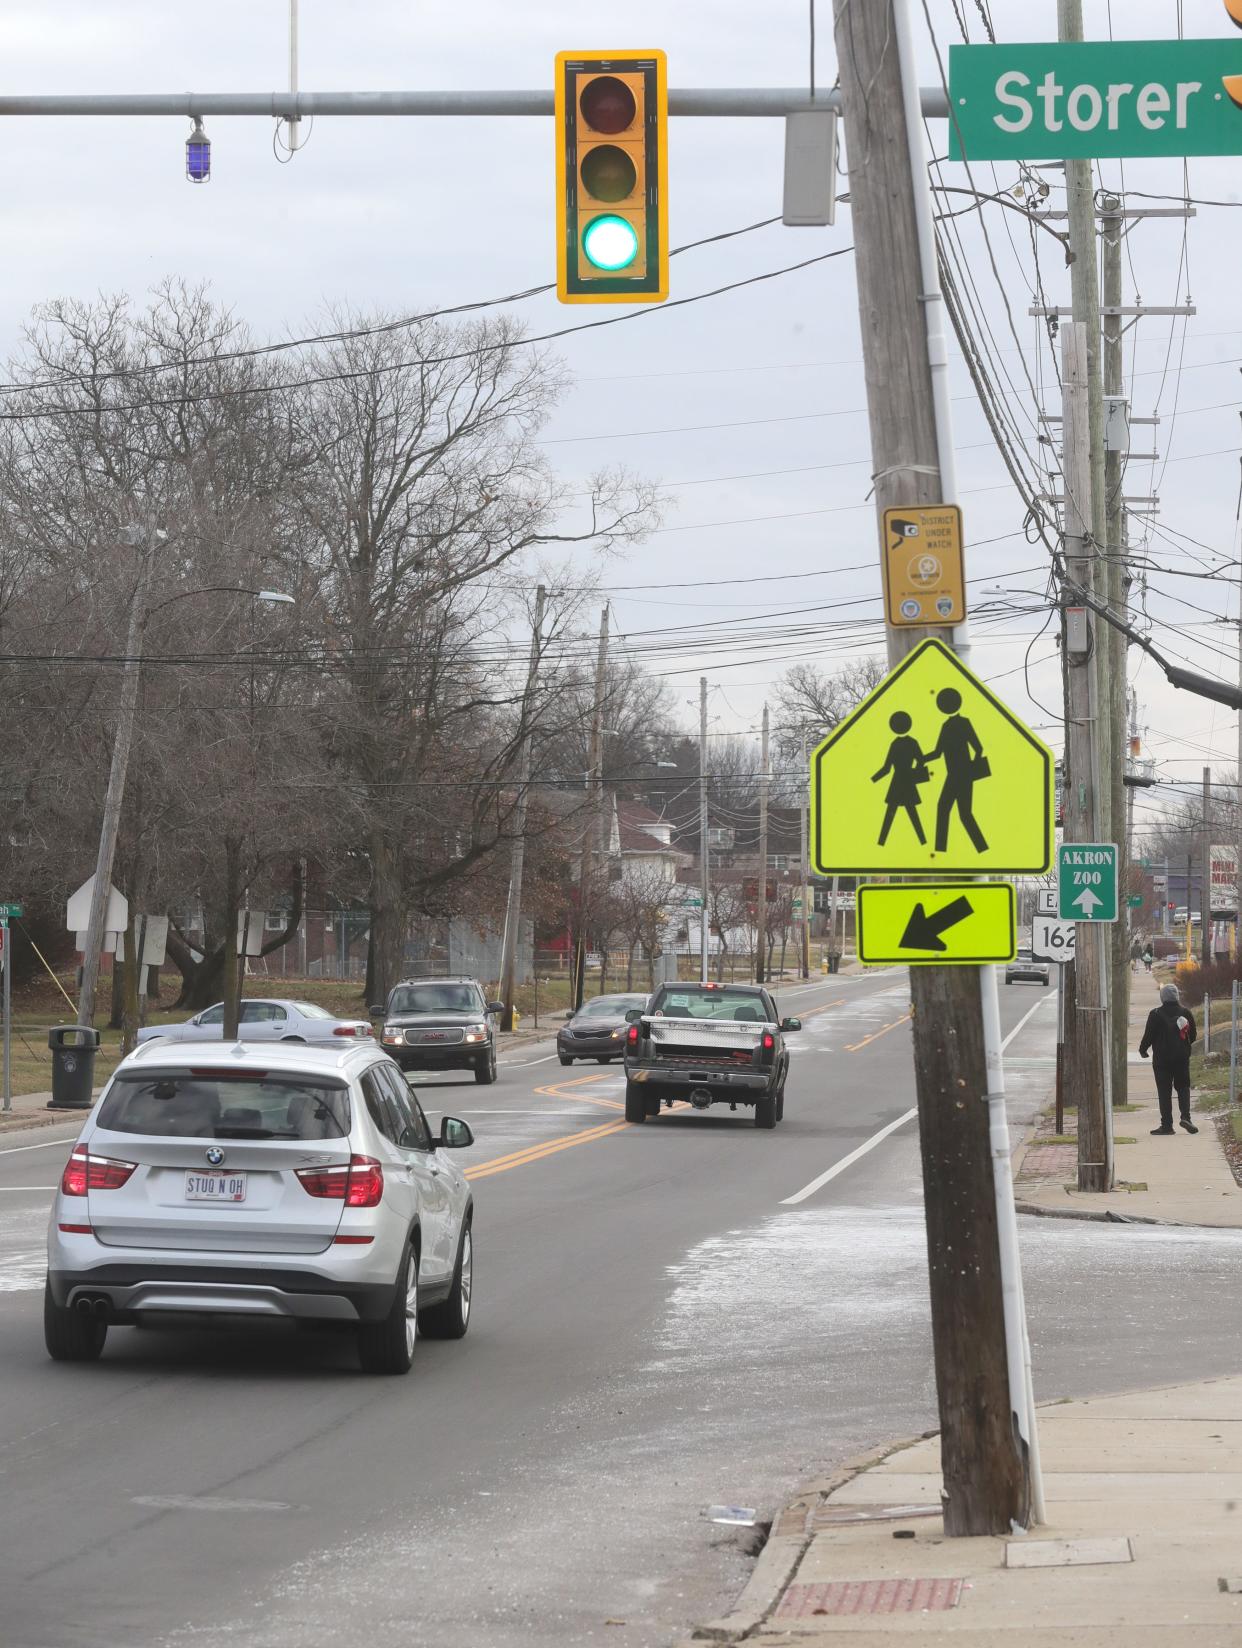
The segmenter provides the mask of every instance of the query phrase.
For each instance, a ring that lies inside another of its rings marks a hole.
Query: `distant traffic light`
[[[665,54],[657,50],[592,56],[571,51],[556,55],[555,111],[557,154],[557,294],[561,302],[660,302],[668,296],[667,175],[667,91]]]

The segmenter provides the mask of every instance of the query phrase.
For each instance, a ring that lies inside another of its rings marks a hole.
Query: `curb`
[[[937,1432],[926,1432],[894,1442],[849,1460],[788,1502],[772,1523],[774,1531],[791,1516],[801,1524],[796,1532],[773,1532],[761,1550],[754,1569],[737,1601],[726,1614],[695,1626],[676,1648],[690,1648],[703,1642],[738,1643],[753,1634],[769,1619],[816,1533],[810,1525],[812,1515],[835,1491],[896,1453],[918,1444]]]
[[[1149,1216],[1117,1213],[1110,1210],[1053,1209],[1030,1203],[1015,1202],[1016,1213],[1045,1218],[1109,1223],[1154,1226],[1172,1229],[1213,1230],[1227,1231],[1242,1228],[1235,1224],[1214,1224],[1206,1222],[1177,1221]]]

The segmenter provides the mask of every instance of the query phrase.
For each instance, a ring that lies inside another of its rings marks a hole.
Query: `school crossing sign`
[[[819,875],[939,875],[1042,874],[1050,867],[1053,842],[1053,757],[1045,745],[941,642],[930,638],[912,651],[814,751],[811,776],[812,862]]]

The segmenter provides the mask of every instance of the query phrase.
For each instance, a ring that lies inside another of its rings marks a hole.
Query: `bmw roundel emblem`
[[[205,1153],[207,1162],[213,1166],[218,1166],[223,1163],[225,1156],[225,1152],[217,1146],[212,1146],[207,1149]]]

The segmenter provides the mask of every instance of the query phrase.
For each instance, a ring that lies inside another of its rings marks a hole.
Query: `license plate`
[[[246,1198],[247,1178],[246,1173],[207,1173],[187,1172],[184,1197],[189,1201],[240,1202]]]

